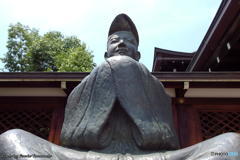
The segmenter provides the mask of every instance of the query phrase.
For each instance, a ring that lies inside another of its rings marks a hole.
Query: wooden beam
[[[240,103],[240,99],[238,98],[184,98],[184,103],[179,103],[178,98],[172,98],[173,103],[177,104],[192,105],[192,104],[199,105],[207,105],[205,104],[210,105],[237,105],[239,108]]]
[[[65,79],[73,81],[79,81],[81,80],[89,74],[88,72],[1,72],[0,75],[0,81],[25,81],[27,78],[27,81],[64,81]]]
[[[62,73],[54,73],[42,72],[41,75],[34,73],[13,73],[9,72],[7,73],[3,72],[5,73],[0,73],[0,87],[38,87],[36,86],[43,87],[53,87],[60,88],[61,86],[61,81],[67,82],[66,83],[67,87],[72,84],[75,85],[79,83],[80,83],[81,79],[82,79],[88,75],[89,73],[72,72]],[[210,72],[212,73],[206,72],[174,72],[176,73],[170,72],[153,72],[152,75],[158,78],[160,81],[165,82],[182,82],[186,81],[193,82],[240,82],[240,72]]]
[[[239,2],[236,0],[229,0],[227,1],[222,1],[222,5],[218,11],[212,23],[197,52],[190,63],[187,69],[187,71],[200,71],[204,70],[203,67],[209,68],[210,67],[206,66],[206,62],[208,62],[208,58],[212,56],[212,52],[216,49],[222,39],[222,38],[226,32],[235,20],[236,16],[239,14],[240,8]]]
[[[182,82],[186,81],[191,82],[240,82],[240,72],[210,72],[212,73],[206,72],[173,72],[175,73],[169,72],[154,72],[153,75],[163,82]]]
[[[238,14],[238,15],[234,22],[233,23],[226,32],[224,36],[219,43],[218,47],[213,51],[212,52],[210,57],[208,61],[206,61],[202,69],[202,70],[206,70],[208,68],[212,68],[213,71],[216,71],[217,69],[221,64],[220,60],[222,59],[223,61],[228,57],[232,50],[233,46],[236,46],[239,42],[240,34],[239,30],[240,26],[240,14]]]

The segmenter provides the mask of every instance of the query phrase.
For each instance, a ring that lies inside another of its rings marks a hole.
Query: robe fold
[[[132,124],[130,128],[132,138],[139,149],[152,149],[156,150],[167,149],[178,149],[178,140],[173,125],[172,118],[171,99],[166,94],[160,81],[156,78],[147,70],[145,66],[126,56],[115,56],[110,58],[92,71],[72,92],[69,96],[65,111],[65,116],[61,134],[61,141],[64,146],[79,148],[96,149],[104,149],[111,143],[113,131],[117,129],[108,123],[110,115],[113,115],[116,99],[121,104],[116,107],[121,107],[126,114],[131,120]],[[110,119],[114,122],[114,117]],[[122,128],[118,128],[120,133]]]

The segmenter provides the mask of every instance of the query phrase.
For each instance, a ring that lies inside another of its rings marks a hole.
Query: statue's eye
[[[111,38],[111,43],[115,43],[119,41],[119,39],[117,38],[113,38],[112,40]]]
[[[132,44],[136,44],[136,43],[134,39],[128,39],[127,41],[131,43]]]

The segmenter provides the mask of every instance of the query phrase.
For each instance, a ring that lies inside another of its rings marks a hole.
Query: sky
[[[207,31],[220,5],[221,0],[120,0],[116,1],[112,0],[0,0],[0,58],[7,52],[6,46],[8,35],[7,29],[10,24],[15,24],[19,22],[32,28],[38,29],[42,35],[49,31],[59,31],[66,36],[77,36],[82,42],[86,43],[88,49],[94,56],[94,62],[98,65],[104,61],[104,53],[106,50],[106,45],[108,30],[113,20],[118,14],[123,13],[127,14],[133,21],[137,28],[140,40],[139,49],[141,56],[140,62],[144,64],[151,72],[152,68],[155,47],[169,50],[185,52],[193,52],[197,50]],[[0,70],[4,65],[0,62]]]

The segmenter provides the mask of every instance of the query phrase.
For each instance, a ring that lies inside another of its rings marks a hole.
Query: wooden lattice
[[[199,112],[201,127],[202,135],[204,140],[215,136],[223,133],[230,132],[240,132],[240,112],[213,112],[205,111],[203,112]]]
[[[9,111],[4,111],[6,112],[1,111],[0,114],[0,134],[10,129],[14,129],[17,128],[25,130],[45,139],[47,139],[49,134],[50,122],[52,114],[51,112],[41,111],[36,112],[34,111]]]

